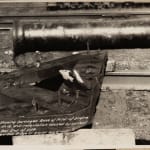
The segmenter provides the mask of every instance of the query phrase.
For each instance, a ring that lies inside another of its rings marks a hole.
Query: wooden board
[[[58,146],[63,146],[64,148],[77,149],[82,149],[89,148],[93,149],[98,148],[105,148],[112,147],[110,148],[123,147],[131,147],[135,146],[135,139],[133,131],[129,129],[81,129],[77,131],[72,133],[56,134],[41,135],[21,136],[17,136],[13,137],[13,143],[15,146],[20,145],[39,145]]]
[[[149,136],[150,128],[149,130],[150,118],[150,92],[148,91],[128,89],[123,89],[113,90],[110,89],[103,91],[100,98],[99,103],[97,106],[97,110],[94,121],[93,128],[99,129],[100,128],[108,129],[113,128],[113,129],[118,128],[130,128],[134,131],[136,139],[150,140],[150,134]]]
[[[129,14],[142,14],[142,15],[146,14],[150,14],[149,7],[147,8],[129,8],[121,9],[123,8],[115,9],[105,9],[105,6],[104,9],[96,10],[93,9],[89,11],[75,10],[65,11],[67,10],[56,11],[58,12],[48,10],[48,6],[52,4],[50,3],[61,2],[61,1],[54,0],[50,1],[44,0],[36,0],[38,1],[32,0],[33,1],[27,0],[28,1],[20,0],[1,0],[0,3],[1,3],[0,8],[0,16],[3,18],[5,16],[9,17],[14,16],[36,16],[57,16],[68,16],[71,14],[77,15],[82,14],[87,14],[87,13],[92,16],[101,16],[101,14],[105,14],[107,17],[107,15],[111,17],[112,14],[123,14],[121,15]],[[95,0],[95,2],[101,2],[107,5],[106,6],[107,8],[108,3],[113,1],[103,1]],[[147,0],[143,1],[139,0],[137,0],[138,3],[149,3],[149,1]],[[122,2],[126,2],[128,3],[130,1],[119,0],[115,2],[117,2],[121,3]],[[69,2],[72,0],[62,0],[62,2]],[[84,0],[82,1],[85,2],[86,2],[86,0]],[[90,0],[87,0],[88,2],[89,1],[90,3]],[[9,9],[10,9],[12,10],[10,12]],[[80,2],[81,1],[76,1],[78,2]],[[132,1],[135,2],[137,2],[136,1]],[[73,0],[74,1],[75,3],[75,0]],[[10,8],[14,8],[12,9]],[[129,15],[125,15],[127,16]]]
[[[81,2],[78,0],[0,0],[0,2]],[[111,1],[118,2],[130,2],[127,0],[103,0],[104,3],[105,2],[113,2]],[[131,0],[134,2],[149,2],[149,0]],[[91,2],[91,0],[82,0],[83,2],[87,2],[87,1]],[[93,0],[96,2],[101,2],[102,0]]]

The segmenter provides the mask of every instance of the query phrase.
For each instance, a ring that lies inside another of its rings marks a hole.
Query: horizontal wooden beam
[[[0,0],[0,2],[81,2],[81,0]],[[129,2],[129,0],[94,0],[94,2],[124,2]],[[149,0],[132,0],[132,2],[143,2],[141,3],[145,2],[149,2]],[[82,2],[91,2],[92,1],[93,2],[92,0],[82,0]]]
[[[150,90],[150,77],[146,77],[140,76],[142,77],[130,76],[105,76],[104,81],[103,79],[102,90],[104,90],[104,91],[109,89],[113,90],[122,89],[126,90],[126,89],[130,90],[128,89],[135,90]]]
[[[123,71],[125,72],[106,72],[106,76],[124,76],[125,77],[130,76],[134,77],[132,76],[136,77],[134,76],[139,77],[150,77],[150,72],[146,72],[145,70],[145,72],[139,71],[131,71],[127,72]]]
[[[59,146],[63,146],[66,148],[72,148],[76,149],[76,148],[80,149],[91,148],[101,148],[101,147],[105,148],[112,147],[110,148],[123,147],[131,147],[135,145],[135,139],[133,131],[130,129],[82,129],[75,132],[68,133],[50,134],[44,135],[40,135],[20,136],[14,136],[13,139],[13,144],[16,145],[47,145],[54,146],[58,145]]]

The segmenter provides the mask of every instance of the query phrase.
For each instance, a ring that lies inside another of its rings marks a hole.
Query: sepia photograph
[[[31,145],[38,146],[36,150],[43,146],[47,146],[62,149],[91,149],[126,150],[150,150],[150,1],[134,0],[87,0],[57,1],[59,0],[44,1],[46,0],[34,1],[11,0],[9,1],[0,0],[0,147],[6,145],[18,146],[19,145],[26,146]]]

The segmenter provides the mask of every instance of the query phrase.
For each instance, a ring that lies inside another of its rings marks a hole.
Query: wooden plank
[[[114,66],[114,70],[112,70],[113,72],[117,71],[116,72],[148,72],[150,71],[150,49],[142,49],[139,48],[135,49],[119,49],[111,50],[107,50],[108,54],[108,60],[111,61],[110,65],[112,65],[112,69]],[[110,69],[108,68],[110,71],[111,71]]]
[[[17,146],[18,145],[45,145],[54,146],[59,145],[63,146],[67,148],[78,148],[82,149],[89,148],[96,148],[105,147],[107,148],[108,146],[112,148],[119,147],[131,147],[135,145],[135,140],[134,133],[129,129],[106,129],[108,130],[102,129],[82,129],[75,132],[69,133],[52,134],[42,135],[22,136],[14,136],[13,139],[13,144]]]
[[[134,147],[134,149],[145,150],[147,150],[145,149],[149,150],[149,145],[138,145]]]
[[[8,3],[3,2],[5,3],[1,3],[0,8],[0,9],[5,8],[11,8],[22,7],[20,8],[25,7],[23,8],[28,7],[34,8],[35,6],[36,8],[41,7],[46,7],[47,5],[46,1],[45,3],[40,2],[42,3],[38,2],[40,3],[29,2],[31,3],[23,2],[25,3],[17,3],[13,1],[11,3],[11,1]]]
[[[80,0],[0,0],[1,3],[6,2],[6,3],[9,2],[21,2],[19,3],[24,2],[22,3],[27,2],[38,2],[36,3],[41,2],[51,2],[49,3],[54,2],[81,2]],[[116,2],[129,2],[129,0],[103,0],[103,2],[113,2],[111,1]],[[131,0],[134,2],[149,2],[149,0]],[[88,1],[91,2],[91,0],[82,0],[82,2],[86,2]],[[93,0],[96,2],[101,2],[101,0]]]
[[[119,8],[117,9],[113,8],[98,10],[91,9],[90,11],[84,10],[64,10],[62,9],[61,11],[57,10],[56,12],[47,9],[48,5],[50,5],[54,4],[59,1],[55,0],[50,1],[42,0],[34,1],[36,0],[30,1],[24,1],[24,2],[19,0],[13,1],[14,0],[6,1],[8,0],[4,1],[2,0],[1,2],[0,0],[1,5],[0,6],[0,16],[22,16],[51,16],[74,15],[94,15],[92,16],[98,15],[98,16],[102,14],[108,15],[119,14],[125,15],[126,14],[142,14],[142,15],[146,14],[150,14],[149,8],[148,7],[146,8],[143,7],[139,8]],[[97,0],[94,2],[102,2],[107,5],[108,5],[109,2],[113,2],[108,0],[104,1],[101,1]],[[149,3],[149,1],[136,1],[139,3]],[[62,2],[70,2],[70,0],[62,0]],[[127,2],[126,0],[124,1],[118,1],[119,3],[123,2]],[[82,1],[83,3],[84,1],[84,0]],[[76,1],[79,2],[81,2],[80,1]],[[10,9],[11,11],[8,10]]]
[[[110,89],[113,90],[121,89],[124,90],[131,90],[129,89],[136,90],[150,90],[150,76],[146,77],[142,76],[141,77],[131,76],[106,76],[103,81],[102,88],[104,90]]]
[[[98,105],[97,104],[97,109],[93,123],[93,128],[100,129],[108,129],[113,128],[111,129],[122,128],[128,128],[133,129],[136,139],[139,139],[150,140],[150,134],[149,136],[150,128],[149,130],[150,118],[150,94],[149,90],[147,91],[138,91],[130,89],[123,90],[119,89],[120,90],[114,90],[108,89],[105,91],[101,92],[101,94]]]

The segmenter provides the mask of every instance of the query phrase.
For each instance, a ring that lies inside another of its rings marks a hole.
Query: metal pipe
[[[150,20],[144,20],[140,21],[132,19],[116,19],[102,22],[97,20],[95,21],[91,19],[87,20],[67,20],[58,22],[58,21],[53,22],[49,20],[45,21],[41,21],[23,22],[17,22],[15,26],[14,35],[14,49],[16,54],[22,53],[27,51],[46,50],[44,51],[63,50],[72,50],[70,51],[76,50],[99,49],[112,48],[110,49],[117,48],[145,48],[150,47]]]

